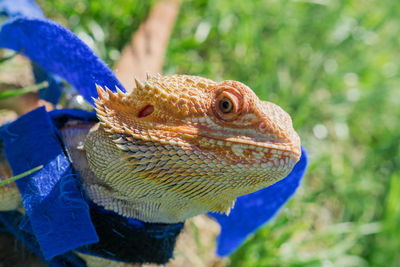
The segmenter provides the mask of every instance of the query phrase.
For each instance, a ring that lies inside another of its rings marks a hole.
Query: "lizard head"
[[[287,176],[299,159],[301,153],[299,137],[293,128],[290,116],[278,106],[269,102],[261,101],[249,87],[237,81],[225,81],[218,83],[211,80],[195,76],[180,75],[164,76],[159,75],[150,77],[144,82],[136,81],[136,87],[131,93],[115,92],[98,87],[99,98],[95,99],[97,115],[102,128],[120,151],[125,154],[127,160],[135,173],[136,177],[158,185],[165,185],[164,189],[177,194],[176,199],[186,198],[197,203],[200,211],[228,211],[237,196],[249,193],[268,186]]]

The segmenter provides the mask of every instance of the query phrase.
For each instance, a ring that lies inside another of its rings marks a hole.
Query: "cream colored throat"
[[[231,208],[238,193],[240,187],[232,186],[231,174],[222,174],[232,167],[215,164],[215,159],[210,158],[199,151],[188,150],[184,151],[178,146],[164,145],[138,140],[122,142],[125,138],[121,136],[114,136],[114,140],[118,140],[118,146],[102,128],[97,125],[90,131],[85,140],[84,147],[89,167],[97,178],[95,182],[84,181],[84,187],[90,198],[96,203],[121,215],[138,219],[148,222],[155,222],[170,223],[181,222],[190,217],[210,211],[226,212]],[[118,147],[130,147],[129,151],[122,150]]]

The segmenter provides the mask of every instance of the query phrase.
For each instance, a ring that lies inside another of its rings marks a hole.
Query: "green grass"
[[[168,73],[185,73],[202,75],[216,80],[233,79],[246,83],[263,99],[277,103],[292,115],[294,124],[310,154],[310,165],[302,186],[294,197],[275,219],[250,238],[230,259],[230,266],[398,266],[400,259],[400,81],[399,69],[400,49],[400,2],[391,0],[312,0],[287,1],[283,0],[253,1],[231,0],[211,1],[184,1],[169,47],[164,70]],[[76,32],[85,32],[92,40],[101,56],[111,63],[116,50],[120,49],[145,16],[149,6],[138,1],[121,0],[114,4],[102,1],[53,1],[53,5],[40,0],[48,16],[58,18]],[[104,30],[104,38],[97,39],[93,25],[97,25]]]
[[[17,180],[25,177],[43,168],[43,165],[41,165],[39,166],[27,171],[15,176],[8,178],[4,180],[0,181],[0,187],[16,181]]]
[[[19,96],[25,94],[32,92],[35,92],[46,87],[48,87],[48,83],[49,82],[45,81],[44,82],[23,88],[12,90],[8,90],[0,92],[0,100],[3,99]],[[1,86],[1,82],[0,84]]]

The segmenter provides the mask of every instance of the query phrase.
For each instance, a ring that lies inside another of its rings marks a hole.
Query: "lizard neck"
[[[203,199],[199,197],[194,199],[174,191],[167,191],[165,183],[156,182],[149,173],[145,172],[143,165],[132,164],[132,160],[124,152],[117,148],[116,144],[109,138],[107,133],[97,124],[87,125],[68,127],[62,130],[62,135],[72,162],[82,178],[83,187],[88,196],[92,201],[108,210],[113,211],[121,215],[141,220],[146,222],[167,223],[174,223],[181,222],[190,217],[201,214],[213,209],[217,211],[221,210],[226,211],[232,206],[235,198],[231,195],[220,194],[218,201],[209,201],[206,205]],[[139,161],[146,159],[145,155],[141,155],[149,144],[138,140],[134,143],[138,147],[135,158]],[[173,180],[174,167],[166,162],[163,167],[166,173],[170,172]],[[149,167],[154,166],[150,163]]]
[[[80,126],[78,132],[75,126],[72,130],[63,129],[62,134],[74,166],[81,176],[84,189],[91,200],[104,208],[115,212],[123,216],[138,219],[146,222],[163,223],[174,223],[181,222],[188,218],[211,211],[216,212],[228,212],[233,205],[236,197],[252,192],[273,182],[268,176],[264,184],[248,185],[246,179],[238,179],[237,177],[250,177],[259,175],[260,169],[240,166],[233,166],[218,155],[203,151],[195,147],[184,150],[178,146],[161,144],[125,136],[121,134],[109,134],[98,124],[86,125]]]

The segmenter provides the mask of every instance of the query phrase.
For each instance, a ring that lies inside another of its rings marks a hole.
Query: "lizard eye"
[[[214,113],[218,119],[228,122],[235,120],[243,112],[244,102],[245,102],[243,96],[240,91],[233,87],[224,85],[219,87],[216,91],[213,107]]]
[[[228,113],[232,112],[233,108],[233,104],[231,100],[229,98],[225,97],[221,100],[220,99],[219,105],[219,109],[220,109],[222,113]]]

